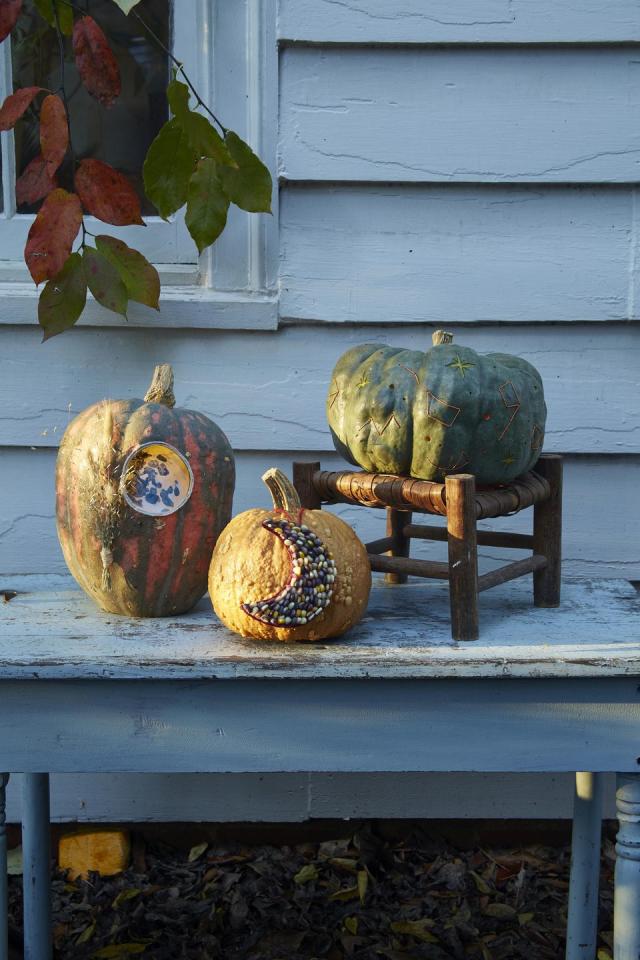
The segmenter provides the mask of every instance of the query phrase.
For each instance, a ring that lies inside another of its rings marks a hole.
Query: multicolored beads
[[[328,549],[317,535],[304,524],[297,524],[286,518],[270,518],[262,523],[263,527],[272,532],[285,544],[291,559],[291,576],[285,587],[272,597],[252,603],[243,603],[242,608],[245,613],[266,624],[280,628],[288,628],[306,624],[319,615],[331,602],[337,572],[335,563]]]

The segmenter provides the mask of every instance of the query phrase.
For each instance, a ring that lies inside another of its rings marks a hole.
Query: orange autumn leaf
[[[25,252],[25,260],[34,282],[38,284],[55,276],[59,273],[71,253],[71,248],[82,222],[82,209],[80,201],[76,194],[71,194],[58,187],[48,195],[38,213],[29,231]]]
[[[22,4],[22,0],[0,0],[0,42],[4,40],[10,33],[17,21],[21,12]]]
[[[40,134],[41,152],[49,171],[50,177],[54,174],[64,159],[69,145],[69,134],[66,109],[63,102],[59,96],[51,94],[44,99],[40,114]]]
[[[37,94],[44,89],[37,86],[32,86],[19,89],[13,93],[6,97],[0,109],[0,131],[6,131],[12,129],[17,122],[27,109]]]
[[[121,82],[119,66],[103,31],[92,17],[85,16],[75,21],[72,38],[76,66],[81,79],[90,94],[106,107],[111,107],[121,93]]]
[[[32,204],[45,197],[57,187],[56,176],[49,173],[49,166],[41,154],[32,159],[16,182],[16,201],[18,205],[27,204]]]
[[[120,173],[108,164],[96,159],[84,159],[80,164],[75,176],[75,186],[82,203],[88,212],[104,222],[116,225],[144,225],[141,213],[140,199],[130,182]]]

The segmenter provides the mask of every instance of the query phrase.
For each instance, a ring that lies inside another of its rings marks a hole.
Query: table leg
[[[51,932],[50,842],[49,775],[45,773],[23,775],[22,824],[23,832],[24,960],[51,960],[52,951]]]
[[[7,870],[7,847],[6,824],[6,785],[9,779],[9,773],[0,773],[0,960],[8,960],[8,893]]]
[[[614,900],[614,960],[637,960],[640,956],[640,774],[619,774],[617,780],[616,804],[619,830],[617,835]]]
[[[602,794],[603,778],[601,774],[586,772],[577,772],[575,786],[570,881],[567,930],[566,960],[594,960],[596,953],[602,814]]]

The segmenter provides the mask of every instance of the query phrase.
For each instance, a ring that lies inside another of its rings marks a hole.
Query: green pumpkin
[[[480,484],[505,484],[530,469],[538,459],[543,444],[546,414],[542,381],[538,372],[529,362],[512,355],[497,353],[480,355],[470,348],[453,344],[451,335],[439,330],[433,336],[433,346],[426,353],[373,343],[358,345],[342,355],[334,370],[327,400],[327,415],[336,449],[346,460],[371,472],[397,474],[441,482],[448,473],[473,473]]]

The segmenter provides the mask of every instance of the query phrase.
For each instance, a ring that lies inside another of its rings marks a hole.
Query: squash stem
[[[301,510],[301,502],[298,493],[290,480],[283,472],[276,468],[271,468],[263,474],[261,479],[269,489],[275,510],[280,510],[290,513],[295,513]]]
[[[174,377],[172,368],[170,364],[159,364],[155,368],[152,380],[148,390],[144,398],[145,402],[159,403],[171,408],[175,406],[175,398],[173,390],[174,382]]]

